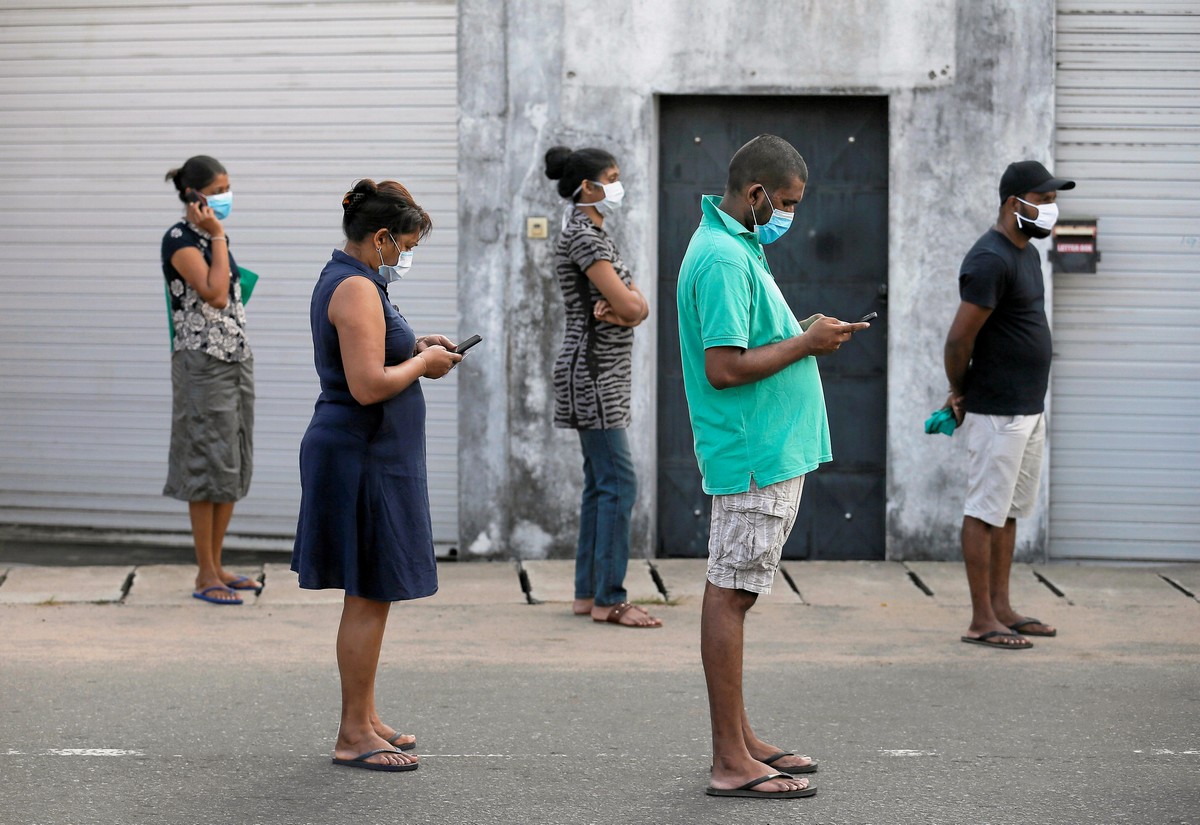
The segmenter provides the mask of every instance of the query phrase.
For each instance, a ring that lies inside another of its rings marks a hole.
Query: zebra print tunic
[[[627,285],[632,283],[631,274],[609,236],[580,210],[573,209],[555,250],[555,267],[565,306],[565,331],[563,345],[554,367],[555,427],[579,429],[621,429],[630,427],[630,384],[633,329],[597,320],[593,314],[594,305],[604,297],[584,272],[598,261],[609,260],[619,276]]]

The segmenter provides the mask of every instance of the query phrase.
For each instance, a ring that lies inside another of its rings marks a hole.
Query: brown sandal
[[[605,619],[597,619],[593,617],[593,621],[603,623],[611,623],[630,628],[657,628],[662,627],[662,622],[643,610],[641,612],[645,613],[648,618],[657,622],[657,624],[627,624],[620,621],[621,617],[631,609],[642,610],[629,602],[622,602],[612,607]]]

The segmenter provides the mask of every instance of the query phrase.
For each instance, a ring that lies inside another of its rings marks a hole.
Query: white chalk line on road
[[[38,753],[27,753],[12,749],[7,750],[3,755],[8,756],[81,756],[92,757],[101,756],[105,757],[122,756],[142,756],[146,754],[139,750],[107,748],[71,748],[69,749],[51,749]]]
[[[0,754],[4,756],[54,756],[117,757],[126,756],[141,757],[147,755],[143,751],[132,749],[104,748],[69,748],[65,749],[49,749],[36,753],[10,749]],[[421,758],[468,758],[501,759],[534,758],[550,755],[570,758],[570,754],[524,754],[502,753],[420,753]],[[1166,748],[1134,749],[1133,754],[1155,756],[1200,756],[1200,749],[1175,750]],[[912,749],[879,749],[880,755],[896,757],[937,757],[942,755],[937,751]],[[697,759],[707,758],[689,754],[669,754],[662,758]],[[632,757],[632,755],[618,755],[619,758]],[[178,758],[182,758],[184,754],[173,754]]]
[[[1148,749],[1137,749],[1132,752],[1138,755],[1163,756],[1193,756],[1200,755],[1200,750],[1193,749],[1181,750],[1176,750],[1164,748],[1152,748]],[[897,757],[933,757],[940,756],[940,752],[929,750],[899,749],[880,749],[881,755]]]

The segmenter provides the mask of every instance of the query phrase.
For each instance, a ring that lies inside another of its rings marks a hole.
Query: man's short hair
[[[808,179],[807,165],[797,150],[785,140],[775,135],[763,134],[749,141],[736,152],[730,162],[727,181],[727,190],[731,192],[739,191],[752,183],[760,183],[769,190],[775,190],[790,183],[794,178],[806,183]]]

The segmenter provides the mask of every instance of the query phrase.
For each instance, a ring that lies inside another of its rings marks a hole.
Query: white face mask
[[[601,187],[604,192],[604,198],[599,201],[588,203],[577,203],[576,208],[595,207],[604,215],[611,214],[619,208],[625,194],[623,184],[619,181],[607,184],[592,180],[593,185]],[[582,189],[582,183],[573,195],[578,194]]]
[[[1018,213],[1014,212],[1018,220],[1018,225],[1023,221],[1032,223],[1038,228],[1047,232],[1051,231],[1057,222],[1059,211],[1056,203],[1033,204],[1018,197],[1018,201],[1037,210],[1037,215],[1036,219],[1031,220],[1022,216]]]
[[[414,254],[412,250],[400,251],[397,265],[388,265],[383,262],[382,251],[382,245],[376,248],[381,261],[378,273],[385,278],[385,282],[389,284],[402,279],[407,271],[412,265]],[[389,234],[393,244],[399,249],[393,237]]]

